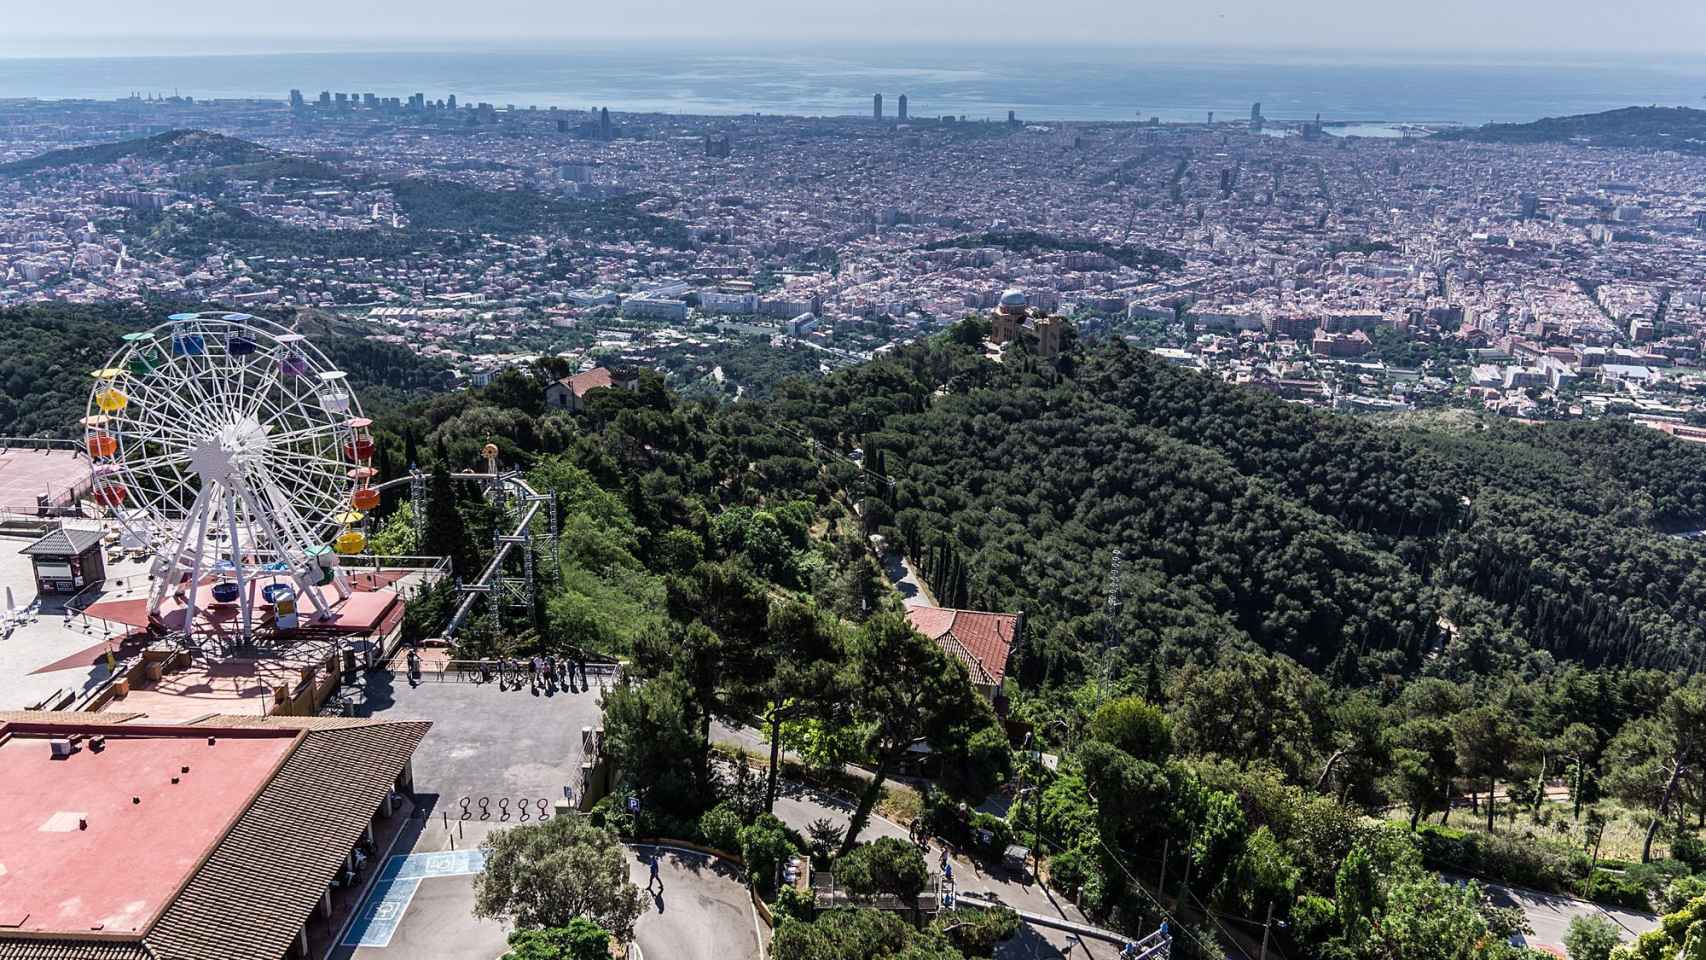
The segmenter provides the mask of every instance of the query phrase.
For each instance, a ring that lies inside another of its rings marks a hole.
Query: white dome
[[[1001,307],[1015,307],[1022,308],[1027,306],[1027,299],[1025,294],[1021,290],[1015,289],[1008,289],[1001,295],[999,303]]]

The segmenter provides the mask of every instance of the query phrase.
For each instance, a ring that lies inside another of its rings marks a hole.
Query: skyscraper
[[[900,121],[906,121],[908,118],[908,97],[904,93],[898,96],[897,107],[897,116]]]
[[[302,109],[305,104],[303,95],[299,89],[291,89],[289,93],[289,101],[291,109]]]
[[[883,95],[879,93],[873,96],[873,119],[881,121],[883,118]]]
[[[1250,112],[1250,120],[1254,123],[1260,123],[1263,118],[1261,109],[1262,105],[1260,101],[1256,101],[1253,105]]]
[[[612,130],[608,107],[600,108],[599,117],[599,133],[600,139],[607,140],[612,139]]]

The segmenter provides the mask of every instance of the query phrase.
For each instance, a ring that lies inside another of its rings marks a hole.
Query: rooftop
[[[48,532],[39,539],[25,547],[19,552],[32,556],[48,556],[59,557],[79,555],[100,544],[105,536],[105,531],[98,527],[93,528],[61,526]]]
[[[1016,641],[1022,614],[995,613],[926,606],[907,606],[906,614],[913,627],[942,646],[944,650],[965,664],[974,683],[998,686],[1003,682],[1011,649]]]
[[[152,726],[138,715],[20,712],[0,714],[0,928],[0,957],[63,960],[225,960],[284,956],[431,725],[309,717],[207,717],[183,726]],[[82,739],[80,752],[55,760],[48,743],[55,737]],[[94,750],[92,736],[107,737],[103,750]]]
[[[298,730],[248,728],[234,735],[224,730],[154,727],[107,733],[104,747],[97,749],[90,739],[81,739],[69,756],[54,756],[53,739],[72,736],[74,731],[24,724],[0,726],[0,901],[0,930],[69,935],[96,932],[136,935],[145,932],[296,745]]]

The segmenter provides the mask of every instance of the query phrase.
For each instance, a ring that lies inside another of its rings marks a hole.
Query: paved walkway
[[[900,594],[906,606],[938,606],[937,602],[913,565],[899,551],[884,551],[882,559],[882,566],[886,576]]]

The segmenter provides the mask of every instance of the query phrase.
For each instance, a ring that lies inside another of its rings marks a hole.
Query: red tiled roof
[[[998,686],[1003,682],[1008,659],[1017,638],[1021,614],[996,613],[923,606],[907,607],[907,616],[913,627],[942,646],[944,650],[964,663],[976,683]]]
[[[582,397],[591,389],[612,387],[614,383],[610,369],[603,367],[596,367],[590,370],[559,380],[561,384],[569,389],[577,398]]]

